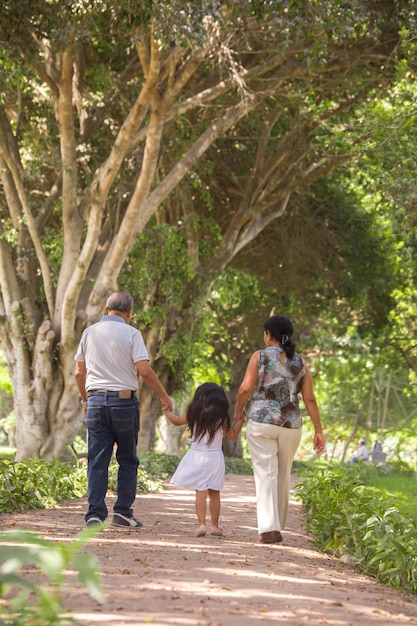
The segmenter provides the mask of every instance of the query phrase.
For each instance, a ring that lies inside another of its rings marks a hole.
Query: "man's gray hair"
[[[133,309],[133,303],[134,305],[133,297],[129,293],[125,292],[115,292],[109,296],[106,303],[106,307],[110,310],[120,311],[126,313]]]

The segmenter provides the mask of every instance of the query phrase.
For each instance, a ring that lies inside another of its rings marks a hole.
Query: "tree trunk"
[[[72,373],[74,368],[73,349],[61,350],[61,362],[59,366],[52,355],[54,344],[54,334],[49,321],[45,320],[40,327],[31,362],[26,359],[20,359],[13,363],[14,393],[16,424],[15,438],[16,444],[16,461],[31,457],[58,458],[66,445],[72,442],[80,430],[82,423],[82,412],[78,397],[78,393]]]
[[[179,427],[172,424],[165,416],[161,416],[157,421],[156,425],[157,441],[155,447],[156,450],[167,454],[178,455],[183,451],[184,444],[183,440],[186,433],[188,433],[187,427]]]
[[[161,404],[158,397],[145,385],[141,385],[139,397],[140,405],[140,428],[138,440],[138,450],[142,452],[153,450],[155,443],[156,426],[155,425],[157,420],[161,415]]]
[[[345,444],[342,455],[341,462],[343,463],[345,459],[349,446],[351,442],[355,437],[357,433],[359,428],[360,416],[356,414],[354,424],[352,428],[349,436]]]

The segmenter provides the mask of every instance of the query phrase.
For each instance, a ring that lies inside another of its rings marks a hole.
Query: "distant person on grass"
[[[192,438],[191,446],[180,462],[170,482],[185,488],[195,489],[196,493],[195,507],[199,524],[195,534],[199,538],[207,534],[206,520],[207,496],[209,500],[211,523],[210,535],[222,537],[224,530],[219,524],[220,508],[220,490],[224,487],[225,463],[222,448],[222,440],[225,435],[231,439],[235,439],[241,430],[244,420],[242,415],[232,427],[229,412],[229,403],[223,388],[215,383],[207,382],[197,388],[185,416],[178,417],[169,410],[165,410],[166,417],[175,425],[188,425]]]
[[[383,452],[383,447],[381,443],[379,440],[375,440],[372,447],[372,454],[374,454],[378,452]]]
[[[75,378],[86,419],[88,438],[88,510],[85,517],[87,525],[100,524],[107,518],[108,514],[105,498],[108,487],[108,470],[114,447],[116,443],[116,458],[119,465],[117,485],[117,499],[114,506],[113,525],[131,528],[140,528],[143,524],[134,518],[132,506],[136,495],[138,465],[137,446],[140,417],[139,404],[137,396],[138,374],[159,397],[164,409],[172,409],[172,402],[156,374],[149,364],[149,356],[140,332],[130,325],[133,312],[133,297],[126,292],[115,292],[107,300],[105,314],[99,322],[89,327],[84,331],[75,356]]]
[[[361,462],[367,462],[369,459],[369,451],[366,445],[366,443],[364,439],[360,439],[359,442],[359,448],[349,462],[351,464]]]

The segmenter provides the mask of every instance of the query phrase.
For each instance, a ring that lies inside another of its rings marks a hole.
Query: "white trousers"
[[[248,419],[246,434],[253,467],[256,492],[256,500],[258,527],[259,534],[275,530],[282,531],[285,527],[288,509],[292,463],[301,439],[302,429],[295,429],[285,428],[271,424],[259,423]]]

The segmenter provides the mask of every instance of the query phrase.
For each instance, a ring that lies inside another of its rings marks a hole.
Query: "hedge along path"
[[[98,557],[106,601],[102,606],[93,600],[69,572],[65,598],[71,617],[78,619],[88,626],[112,626],[153,624],[159,626],[251,626],[270,624],[285,626],[360,626],[417,624],[417,598],[384,586],[372,579],[355,573],[351,566],[320,552],[312,546],[302,526],[303,517],[300,504],[291,496],[288,527],[282,544],[259,545],[256,524],[255,497],[253,478],[249,476],[226,475],[225,487],[222,493],[221,523],[225,526],[225,538],[193,536],[197,526],[194,505],[194,493],[168,484],[162,493],[139,495],[135,505],[135,516],[145,524],[140,530],[107,528],[88,544],[88,549]],[[22,527],[50,539],[61,541],[70,541],[83,526],[87,500],[83,499],[62,504],[52,509],[0,516],[2,529]],[[115,498],[109,496],[108,504],[110,509]],[[31,569],[27,575],[36,576]]]

